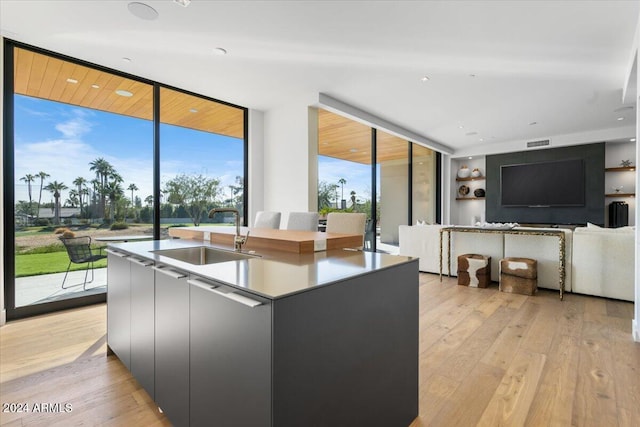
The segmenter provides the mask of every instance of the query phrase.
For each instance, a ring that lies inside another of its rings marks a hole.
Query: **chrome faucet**
[[[214,208],[209,211],[208,216],[211,219],[217,212],[230,212],[234,214],[235,223],[236,229],[236,233],[234,237],[234,250],[240,252],[243,244],[245,244],[249,236],[249,230],[246,236],[242,236],[240,232],[240,216],[238,210],[233,208]]]

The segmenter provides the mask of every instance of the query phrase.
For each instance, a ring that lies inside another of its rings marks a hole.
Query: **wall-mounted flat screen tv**
[[[502,165],[500,178],[501,186],[501,206],[506,207],[538,207],[585,206],[585,168],[583,158],[557,161],[507,165]]]

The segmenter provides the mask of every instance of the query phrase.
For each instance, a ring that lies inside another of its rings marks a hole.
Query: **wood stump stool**
[[[457,273],[458,277],[458,285],[474,287],[485,288],[491,283],[491,257],[477,254],[464,254],[458,256],[458,269]]]
[[[528,295],[534,295],[537,291],[537,261],[533,259],[512,257],[501,259],[500,266],[500,291]]]

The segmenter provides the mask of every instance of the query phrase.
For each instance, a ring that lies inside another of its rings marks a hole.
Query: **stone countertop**
[[[150,260],[202,278],[212,280],[271,299],[277,299],[323,286],[329,285],[346,279],[370,273],[393,266],[419,260],[417,258],[343,249],[338,249],[312,253],[293,253],[271,250],[257,252],[258,257],[247,259],[203,265],[192,264],[154,253],[159,250],[204,246],[224,250],[232,250],[227,246],[217,245],[194,240],[169,239],[148,241],[108,244],[109,249],[125,252],[137,258]]]

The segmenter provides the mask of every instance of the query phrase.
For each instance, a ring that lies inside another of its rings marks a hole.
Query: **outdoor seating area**
[[[50,302],[102,293],[106,292],[107,276],[107,268],[98,268],[93,271],[94,276],[94,280],[84,288],[83,283],[85,275],[85,270],[70,271],[66,279],[67,283],[65,290],[61,286],[66,273],[58,273],[16,278],[15,281],[15,301],[16,307],[22,307],[30,305]]]

